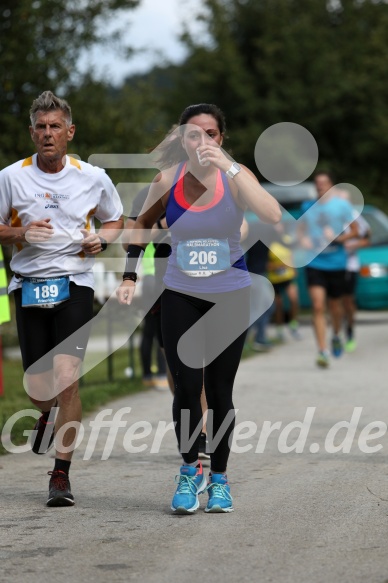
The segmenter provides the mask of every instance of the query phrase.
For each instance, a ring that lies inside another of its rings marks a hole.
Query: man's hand
[[[36,221],[34,221],[28,224],[27,228],[24,235],[26,241],[31,244],[44,242],[48,240],[53,236],[54,232],[53,226],[50,223],[51,219],[49,218]]]
[[[334,231],[331,226],[327,225],[323,228],[323,234],[326,240],[327,240],[329,244],[330,242],[335,243],[336,241],[341,242],[339,237],[338,236],[336,240],[336,235]]]
[[[83,250],[86,255],[94,256],[98,254],[102,251],[101,241],[97,233],[91,233],[85,229],[81,229],[81,232],[84,238],[82,242],[81,241],[81,246]]]

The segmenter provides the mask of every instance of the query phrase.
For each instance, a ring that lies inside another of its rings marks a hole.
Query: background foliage
[[[341,182],[353,182],[367,194],[383,199],[387,180],[385,159],[388,143],[388,85],[385,74],[388,50],[388,7],[385,2],[350,0],[329,3],[325,0],[204,0],[205,9],[202,16],[212,43],[205,46],[187,34],[183,37],[190,49],[187,62],[171,71],[172,83],[166,106],[171,118],[189,102],[209,101],[217,103],[226,113],[234,155],[255,169],[253,155],[254,145],[261,132],[274,123],[290,121],[304,125],[314,136],[320,149],[320,166],[333,168]]]
[[[101,23],[112,14],[135,7],[140,0],[1,0],[0,5],[0,125],[2,129],[2,137],[0,145],[0,163],[1,167],[25,156],[31,149],[31,143],[27,128],[29,124],[29,110],[32,101],[43,91],[48,89],[61,94],[67,94],[70,89],[76,87],[85,94],[83,110],[75,112],[78,119],[82,119],[88,109],[86,94],[88,90],[88,79],[82,79],[77,69],[80,52],[97,43],[112,41],[107,34],[101,34]]]
[[[339,181],[356,183],[369,201],[385,206],[384,194],[387,180],[386,154],[388,143],[388,84],[386,80],[388,45],[388,7],[386,2],[369,0],[204,0],[199,16],[206,32],[203,38],[193,37],[182,28],[182,40],[188,51],[186,61],[178,65],[155,68],[147,74],[126,79],[120,87],[111,87],[102,80],[96,81],[92,70],[82,77],[77,70],[79,53],[102,40],[100,30],[104,19],[116,17],[137,5],[139,0],[2,0],[0,4],[0,125],[2,129],[0,148],[0,168],[31,153],[31,144],[27,129],[29,105],[39,93],[47,88],[66,96],[72,105],[77,131],[72,148],[84,158],[95,152],[142,152],[155,145],[188,104],[196,102],[215,102],[225,111],[230,136],[229,147],[235,157],[255,170],[253,150],[260,133],[270,125],[283,121],[292,121],[301,124],[311,131],[320,146],[320,167],[329,167],[336,171]],[[131,30],[120,39],[129,54]]]

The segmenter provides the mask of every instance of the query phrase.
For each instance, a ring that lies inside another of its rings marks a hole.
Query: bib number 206
[[[191,251],[189,254],[190,258],[189,265],[215,265],[217,262],[217,256],[215,251],[211,251],[207,252],[202,250],[203,251]]]

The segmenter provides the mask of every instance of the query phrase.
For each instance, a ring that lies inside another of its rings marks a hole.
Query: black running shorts
[[[79,286],[70,281],[70,298],[64,302],[52,308],[21,308],[21,289],[17,289],[14,293],[18,334],[24,370],[31,374],[37,374],[53,368],[53,357],[57,354],[65,354],[75,356],[83,360],[90,332],[91,321],[93,317],[93,304],[94,292],[92,288],[85,286]]]
[[[318,269],[310,267],[306,267],[307,286],[310,287],[317,286],[325,288],[328,298],[337,299],[345,294],[346,284],[346,271],[344,270],[330,271]]]
[[[345,282],[345,287],[344,294],[347,295],[354,295],[358,277],[358,272],[348,271],[346,271]]]

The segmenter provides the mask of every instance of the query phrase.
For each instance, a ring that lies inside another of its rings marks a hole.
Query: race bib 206
[[[227,239],[197,239],[193,240],[179,241],[177,249],[177,260],[178,266],[183,272],[192,277],[207,277],[229,269],[231,265],[230,260],[230,251],[229,244]]]

